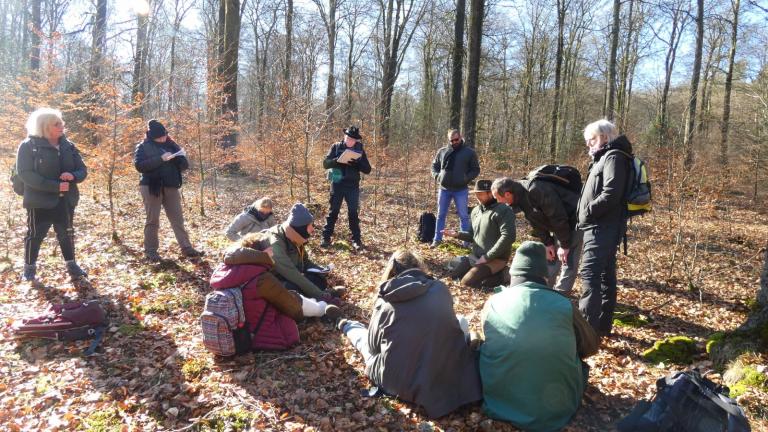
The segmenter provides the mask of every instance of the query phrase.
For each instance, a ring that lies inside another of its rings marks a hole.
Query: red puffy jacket
[[[253,332],[263,317],[260,327],[252,339],[252,348],[262,350],[285,350],[299,342],[299,335],[297,325],[293,318],[281,312],[264,298],[260,292],[263,284],[268,284],[275,277],[268,272],[268,267],[261,265],[246,264],[234,265],[218,264],[211,277],[210,284],[212,289],[223,289],[236,287],[251,280],[242,290],[245,314],[249,329]]]

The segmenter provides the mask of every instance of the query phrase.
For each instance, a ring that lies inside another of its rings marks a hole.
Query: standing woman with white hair
[[[73,220],[74,212],[79,200],[78,183],[84,181],[87,175],[87,169],[78,150],[64,135],[64,125],[61,112],[50,108],[40,108],[30,114],[26,124],[28,137],[21,143],[17,151],[16,166],[19,177],[24,184],[23,205],[27,212],[27,232],[24,245],[24,263],[23,280],[34,283],[36,279],[36,264],[41,244],[52,225],[54,229],[66,264],[66,269],[73,283],[87,282],[86,274],[75,261],[73,233]]]

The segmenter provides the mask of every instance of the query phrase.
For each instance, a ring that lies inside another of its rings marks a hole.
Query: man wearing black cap
[[[443,230],[442,234],[472,243],[472,254],[463,262],[470,264],[463,270],[454,271],[454,277],[462,277],[462,284],[472,288],[486,287],[491,288],[506,282],[507,263],[512,254],[512,244],[516,238],[515,213],[509,206],[500,204],[494,199],[491,190],[492,180],[478,180],[472,192],[476,194],[479,205],[474,208],[470,216],[471,224],[468,231]]]
[[[170,138],[165,127],[158,121],[154,119],[149,121],[145,140],[137,145],[134,156],[134,165],[137,171],[141,173],[140,182],[140,189],[146,212],[146,220],[144,230],[144,250],[146,259],[151,262],[158,262],[162,260],[158,253],[159,243],[158,235],[161,206],[165,211],[183,255],[189,257],[198,257],[204,254],[192,246],[189,236],[184,226],[184,221],[179,190],[182,185],[182,174],[189,166],[185,151]]]
[[[363,248],[361,237],[360,223],[358,214],[359,210],[359,193],[360,173],[369,174],[372,170],[361,141],[362,137],[357,127],[351,126],[344,130],[344,140],[331,146],[323,162],[323,167],[329,171],[329,178],[331,179],[330,198],[329,202],[330,208],[322,234],[323,240],[320,247],[330,247],[335,226],[343,200],[347,202],[349,225],[352,237],[352,245],[355,250],[359,250]],[[342,155],[348,151],[352,154],[351,158]]]

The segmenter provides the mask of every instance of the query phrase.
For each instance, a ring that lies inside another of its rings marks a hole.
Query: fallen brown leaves
[[[515,430],[510,425],[485,418],[478,406],[467,407],[438,420],[428,420],[419,409],[391,398],[370,399],[360,395],[369,385],[359,355],[330,324],[313,319],[300,323],[302,343],[288,352],[263,352],[229,361],[216,361],[201,346],[197,320],[208,288],[207,280],[223,246],[227,244],[220,232],[243,205],[267,191],[273,198],[280,217],[293,201],[285,190],[256,186],[247,178],[219,179],[218,207],[207,201],[205,218],[198,214],[196,187],[185,188],[187,223],[194,240],[209,253],[201,260],[181,259],[166,220],[162,222],[162,253],[176,262],[150,266],[141,260],[142,207],[131,178],[124,181],[118,194],[118,226],[121,244],[112,244],[104,195],[87,187],[76,215],[78,259],[90,274],[95,289],[79,293],[65,279],[62,259],[55,253],[55,240],[48,239],[41,254],[39,275],[47,286],[34,289],[18,284],[24,222],[20,201],[4,187],[2,198],[11,203],[8,219],[0,296],[3,325],[0,349],[0,424],[4,430],[236,430],[241,429],[301,431],[324,430]],[[619,301],[623,308],[649,316],[652,320],[646,327],[619,327],[597,355],[588,360],[592,370],[583,405],[566,431],[604,430],[628,412],[637,400],[653,396],[655,380],[680,366],[644,364],[639,354],[659,338],[682,333],[702,341],[712,332],[733,329],[745,320],[748,301],[754,297],[759,261],[757,250],[768,234],[768,217],[737,208],[722,211],[709,208],[684,219],[662,209],[632,224],[629,256],[619,258]],[[383,185],[375,227],[371,181],[365,183],[362,215],[367,250],[356,255],[339,248],[328,251],[312,248],[316,261],[336,264],[335,281],[348,287],[344,314],[367,322],[379,274],[388,255],[404,242],[407,223],[412,238],[420,210],[407,209],[390,186]],[[88,342],[13,341],[7,326],[13,319],[44,308],[45,303],[77,298],[98,298],[107,303],[112,324],[98,356],[80,357]],[[478,329],[480,309],[489,294],[465,289],[450,281],[457,313],[467,316],[473,329]],[[445,279],[445,252],[411,242],[407,245],[423,254],[432,273]],[[418,208],[432,208],[431,193],[417,198]],[[518,218],[518,238],[527,239],[527,225]],[[335,239],[344,239],[346,219],[342,216]],[[765,394],[747,394],[759,404],[766,406]],[[765,420],[752,419],[755,430],[765,426]],[[325,192],[315,190],[314,199],[325,201]],[[704,355],[696,363],[709,367]]]

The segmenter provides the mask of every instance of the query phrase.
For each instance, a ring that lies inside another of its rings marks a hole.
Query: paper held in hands
[[[322,267],[312,267],[307,269],[307,272],[316,273],[328,273],[334,269],[335,268],[334,264],[329,264],[328,266]]]
[[[186,156],[186,153],[184,149],[181,149],[177,152],[172,154],[171,157],[173,158],[179,156]]]
[[[353,160],[356,160],[358,159],[363,155],[353,150],[347,149],[339,156],[337,160],[339,163],[346,164]]]

